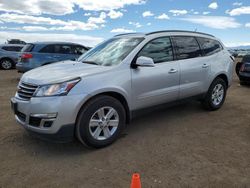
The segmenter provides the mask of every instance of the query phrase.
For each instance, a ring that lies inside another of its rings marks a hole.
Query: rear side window
[[[34,44],[27,44],[22,48],[21,52],[31,52],[33,50],[34,46]]]
[[[44,53],[56,53],[56,45],[46,45],[46,46],[42,48],[39,52]],[[59,47],[58,48],[59,50]]]
[[[177,59],[182,60],[180,59],[185,59],[199,57],[202,55],[199,45],[195,37],[183,36],[174,36],[176,37],[172,37],[175,44],[175,48],[177,52]]]
[[[20,46],[4,46],[1,48],[7,51],[13,51],[17,52],[21,51],[22,47]]]
[[[48,45],[41,49],[40,52],[43,53],[51,53],[66,54],[74,54],[73,48],[72,45],[56,44],[50,44],[52,45]]]
[[[169,37],[162,37],[153,40],[146,44],[140,52],[139,51],[138,57],[142,56],[149,57],[153,59],[154,63],[159,63],[163,62],[172,61],[173,59],[173,54],[171,42]]]
[[[205,56],[211,55],[216,53],[222,50],[222,46],[221,45],[218,41],[211,39],[199,37],[197,39],[202,49]]]

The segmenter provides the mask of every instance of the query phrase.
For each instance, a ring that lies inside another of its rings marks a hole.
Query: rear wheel
[[[13,62],[9,59],[3,59],[0,61],[0,65],[2,69],[7,70],[8,70],[12,69],[13,65]]]
[[[125,125],[125,111],[123,105],[116,99],[112,97],[108,96],[98,96],[87,103],[84,108],[80,112],[76,126],[76,135],[79,141],[84,144],[91,147],[99,148],[104,147],[114,142],[118,138],[122,131]]]
[[[208,91],[206,95],[204,101],[203,99],[202,103],[205,108],[205,109],[213,111],[219,109],[223,104],[225,100],[227,90],[227,86],[225,81],[224,80],[220,78],[216,78],[212,83],[210,86]]]

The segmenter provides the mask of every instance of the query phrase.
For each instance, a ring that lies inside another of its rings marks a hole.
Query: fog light
[[[43,127],[46,127],[47,128],[52,126],[53,121],[44,121]]]
[[[38,118],[47,119],[56,118],[57,117],[57,113],[49,113],[45,114],[32,114],[29,116]]]

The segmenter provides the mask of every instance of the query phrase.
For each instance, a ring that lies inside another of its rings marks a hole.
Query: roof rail
[[[114,35],[116,36],[120,36],[133,34],[142,34],[140,33],[135,32],[131,33],[125,33]]]
[[[181,32],[185,33],[183,32],[191,33],[200,34],[209,36],[214,37],[216,37],[210,34],[200,32],[192,31],[178,30],[163,30],[161,31],[157,31],[148,33],[145,35],[158,34],[156,33],[170,32]]]

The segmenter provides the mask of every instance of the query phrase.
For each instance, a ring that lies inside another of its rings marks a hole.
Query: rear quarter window
[[[34,46],[34,44],[26,44],[21,50],[21,52],[31,52],[33,50]]]
[[[204,55],[207,56],[214,54],[222,50],[223,48],[219,41],[211,39],[199,37],[197,37],[197,39],[200,45]]]

